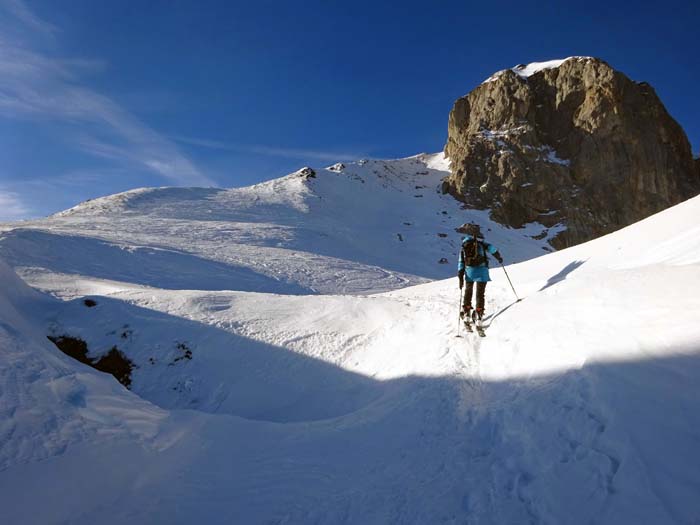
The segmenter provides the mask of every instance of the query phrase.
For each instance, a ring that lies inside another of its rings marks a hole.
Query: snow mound
[[[144,443],[154,437],[158,423],[166,416],[164,412],[124,390],[113,378],[94,371],[61,354],[46,338],[47,330],[43,316],[49,316],[60,307],[59,302],[32,290],[0,259],[0,393],[0,473],[11,466],[32,463],[62,454],[68,446],[90,443],[114,444],[123,441]]]

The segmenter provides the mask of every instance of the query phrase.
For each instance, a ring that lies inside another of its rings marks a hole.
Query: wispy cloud
[[[57,28],[51,24],[43,20],[34,14],[22,0],[0,0],[0,7],[3,8],[12,15],[19,21],[28,28],[45,35],[53,36],[57,32]]]
[[[304,159],[337,162],[358,159],[365,156],[361,153],[337,152],[290,148],[278,147],[262,145],[251,145],[230,143],[214,140],[177,136],[173,136],[172,139],[183,144],[188,144],[205,148],[229,151],[243,153],[249,153],[294,159]]]
[[[212,186],[216,183],[204,174],[178,150],[177,145],[132,115],[111,99],[82,85],[77,72],[86,68],[95,69],[103,66],[102,62],[80,58],[56,59],[0,34],[0,115],[11,117],[47,118],[67,123],[80,129],[80,139],[75,143],[89,153],[138,166],[158,174],[175,184]],[[0,6],[13,15],[29,29],[45,34],[54,32],[55,28],[34,15],[21,0],[0,0]]]
[[[4,190],[0,187],[0,221],[9,221],[22,219],[28,217],[33,212],[22,201],[18,194]]]
[[[48,192],[58,190],[75,188],[80,189],[96,184],[108,178],[112,179],[125,177],[129,174],[128,170],[120,168],[109,168],[107,169],[82,169],[74,170],[55,175],[31,178],[23,180],[14,184],[11,183],[5,186],[6,191],[11,191],[14,187],[29,188],[40,190]]]
[[[127,190],[141,184],[142,176],[127,167],[117,167],[84,168],[35,177],[29,176],[0,185],[0,221],[24,219],[43,216],[71,207],[81,201],[106,194]],[[0,179],[4,179],[1,172]]]

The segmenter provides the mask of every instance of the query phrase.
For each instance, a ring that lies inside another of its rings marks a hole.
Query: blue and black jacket
[[[458,267],[458,274],[461,275],[464,273],[467,281],[478,282],[486,282],[491,281],[487,261],[478,266],[465,266],[464,257],[464,248],[467,243],[474,240],[474,236],[466,235],[462,241],[462,248],[460,252]],[[478,238],[478,249],[480,254],[484,256],[485,261],[487,253],[493,255],[498,253],[498,249],[493,245]]]

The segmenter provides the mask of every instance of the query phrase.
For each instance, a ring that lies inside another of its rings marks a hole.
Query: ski
[[[468,318],[464,320],[464,325],[468,333],[469,332],[473,332],[473,329],[471,321]]]
[[[467,331],[468,332],[473,332],[473,325],[472,320],[471,311],[466,311],[468,312],[461,311],[460,316]]]
[[[467,332],[472,333],[476,331],[481,338],[486,336],[485,332],[483,328],[483,320],[478,317],[475,311],[471,311],[468,313],[461,313],[460,316],[462,319],[465,328]]]

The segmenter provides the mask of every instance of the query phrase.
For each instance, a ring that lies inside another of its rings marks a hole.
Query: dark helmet
[[[466,223],[455,229],[458,233],[470,235],[474,237],[483,237],[479,225],[475,223]]]

